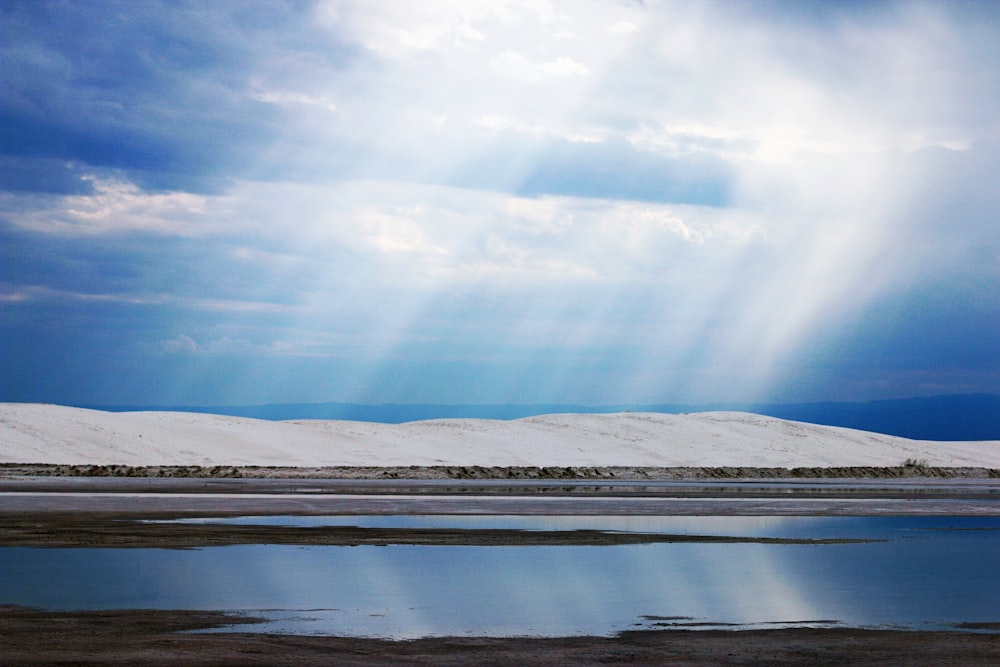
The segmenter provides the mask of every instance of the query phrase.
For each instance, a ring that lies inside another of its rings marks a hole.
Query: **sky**
[[[0,401],[135,405],[212,405],[336,401],[363,403],[653,403],[858,401],[1000,390],[1000,4],[991,2],[617,2],[613,0],[147,1],[0,1]]]

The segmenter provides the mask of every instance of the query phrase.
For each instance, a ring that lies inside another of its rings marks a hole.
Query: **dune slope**
[[[167,412],[115,413],[50,405],[0,403],[0,463],[164,465],[355,466],[463,465],[506,466],[749,466],[762,467],[897,466],[907,459],[921,459],[935,466],[1000,467],[1000,442],[940,442],[918,441],[847,429],[813,425],[744,413],[712,412],[678,415],[643,413],[549,415],[511,421],[452,419],[394,424],[341,421],[275,422],[215,415]]]

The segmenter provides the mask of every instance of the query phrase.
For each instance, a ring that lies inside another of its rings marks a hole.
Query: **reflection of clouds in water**
[[[688,545],[666,545],[672,548],[637,548],[632,555],[631,567],[645,574],[628,582],[637,589],[633,592],[651,606],[640,611],[644,614],[663,616],[686,616],[713,622],[747,623],[812,618],[815,614],[814,605],[783,576],[782,550],[773,546],[746,544],[717,545],[692,544]]]
[[[126,599],[131,607],[246,610],[282,610],[274,624],[256,630],[409,637],[454,634],[604,634],[630,628],[645,614],[688,616],[725,623],[815,618],[812,608],[782,575],[781,551],[766,545],[650,545],[621,547],[333,547],[243,546],[184,551],[48,550],[40,556],[49,563],[39,570],[47,585],[33,588],[60,592],[38,600],[30,582],[26,586],[4,585],[6,603],[113,608]],[[73,590],[96,575],[102,584],[74,594]],[[61,572],[76,573],[62,582]]]
[[[238,547],[228,555],[239,563],[198,586],[219,606],[339,609],[347,612],[324,616],[312,625],[333,624],[324,631],[412,636],[458,633],[601,633],[625,629],[642,615],[688,616],[709,621],[744,623],[798,620],[832,616],[829,608],[819,613],[805,595],[809,587],[793,579],[783,558],[789,546],[741,544],[671,544],[622,547],[422,547],[297,548],[269,547],[250,552]],[[310,524],[512,527],[540,530],[602,529],[619,531],[717,535],[765,536],[809,533],[828,520],[805,517],[523,517],[307,517]],[[230,571],[254,573],[247,577],[260,595],[224,601],[234,591]]]
[[[749,531],[756,534],[796,532],[822,538],[849,532],[893,539],[889,542],[845,545],[719,544],[701,543],[590,547],[439,547],[425,546],[347,547],[254,545],[189,550],[0,548],[0,603],[62,608],[147,608],[265,610],[276,622],[254,630],[405,637],[456,634],[607,634],[634,627],[644,615],[693,617],[696,621],[746,624],[834,619],[850,624],[923,624],[980,620],[995,612],[989,603],[1000,595],[996,542],[1000,532],[993,516],[961,520],[964,531],[938,529],[955,526],[955,517],[787,517],[628,517],[628,529],[716,534]],[[540,517],[538,526],[603,525],[602,517],[571,517],[566,521]]]
[[[393,551],[375,549],[374,559],[369,561],[363,597],[377,606],[391,606],[395,625],[405,635],[465,633],[604,633],[625,628],[642,614],[683,615],[715,621],[745,623],[816,618],[815,608],[782,576],[783,565],[773,557],[781,551],[758,545],[659,545],[638,547],[534,548],[495,548],[425,549],[443,557],[430,560],[405,548]],[[433,609],[433,628],[415,621],[408,607],[412,600],[420,600]],[[380,559],[381,553],[391,554],[392,558]]]

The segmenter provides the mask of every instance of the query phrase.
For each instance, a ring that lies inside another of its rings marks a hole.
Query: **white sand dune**
[[[918,441],[848,429],[813,425],[744,413],[716,412],[674,415],[652,413],[558,414],[515,420],[447,419],[395,424],[342,421],[303,421],[281,422],[192,413],[158,412],[115,413],[50,405],[0,403],[0,463],[167,465],[356,466],[453,465],[511,466],[742,466],[772,467],[895,466],[907,459],[923,459],[932,465],[1000,468],[1000,442],[942,442]]]

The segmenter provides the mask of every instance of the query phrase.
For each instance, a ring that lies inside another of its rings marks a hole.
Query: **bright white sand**
[[[311,421],[279,422],[203,414],[166,412],[115,413],[50,405],[0,403],[0,463],[169,465],[358,466],[459,465],[506,466],[748,466],[765,467],[896,466],[911,458],[942,466],[1000,467],[1000,442],[939,442],[917,441],[848,429],[812,425],[745,413],[713,412],[679,415],[644,413],[550,415],[510,421],[467,419],[432,420],[398,425],[345,421]]]

